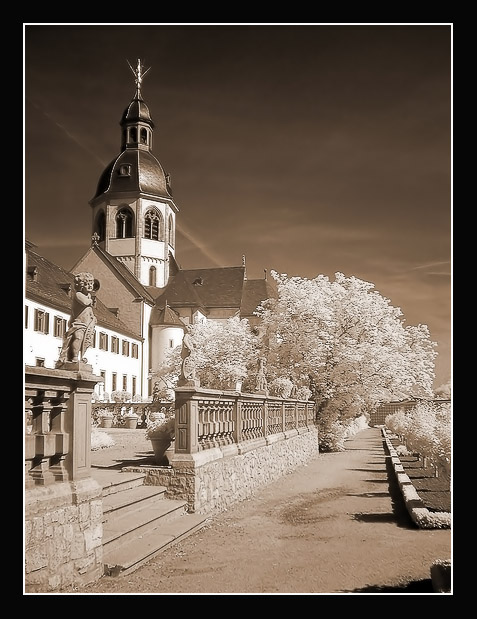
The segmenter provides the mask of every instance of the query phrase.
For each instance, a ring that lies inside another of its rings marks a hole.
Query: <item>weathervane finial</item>
[[[149,71],[150,67],[144,70],[144,65],[142,64],[140,59],[137,59],[137,65],[134,69],[128,61],[127,61],[130,68],[132,72],[135,77],[135,81],[138,92],[141,87],[144,77],[148,71]]]

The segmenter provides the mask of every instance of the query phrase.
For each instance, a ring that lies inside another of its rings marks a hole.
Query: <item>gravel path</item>
[[[363,431],[347,443],[346,452],[319,455],[307,465],[263,489],[252,499],[244,501],[210,520],[205,528],[167,550],[132,574],[121,577],[104,577],[93,585],[76,590],[77,593],[272,593],[431,592],[430,567],[433,560],[451,558],[451,532],[447,530],[419,530],[411,522],[387,462],[379,429],[371,428]],[[142,459],[150,449],[146,442],[134,456]],[[127,451],[118,445],[116,455],[125,456]],[[92,459],[106,459],[108,449]]]

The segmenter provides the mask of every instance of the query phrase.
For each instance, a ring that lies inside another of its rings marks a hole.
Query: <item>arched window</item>
[[[168,222],[168,244],[172,247],[174,247],[174,224],[172,215],[169,215]]]
[[[150,209],[145,213],[144,226],[144,237],[153,240],[163,240],[164,236],[164,227],[163,220],[162,216],[160,212],[154,209]]]
[[[149,285],[152,286],[156,286],[156,268],[155,266],[151,266],[149,270]]]
[[[97,242],[101,242],[105,240],[105,236],[106,224],[105,214],[103,210],[101,210],[98,214],[96,219],[95,230],[94,230],[97,234],[99,238]]]
[[[118,212],[116,216],[116,238],[129,238],[133,236],[133,214],[129,208],[121,208]]]
[[[145,128],[142,128],[140,132],[141,137],[141,141],[143,144],[147,144],[147,138],[148,140],[147,131]]]

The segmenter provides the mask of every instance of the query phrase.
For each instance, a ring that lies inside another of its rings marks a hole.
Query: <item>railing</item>
[[[129,403],[131,402],[122,403],[94,402],[92,405],[92,421],[94,425],[101,425],[101,417],[103,413],[109,413],[112,417],[112,427],[122,428],[125,424],[125,419],[127,415],[133,413],[138,415],[138,419],[137,428],[146,428],[153,413],[163,413],[167,419],[174,414],[174,402],[166,401],[168,402],[140,403]]]
[[[178,387],[175,392],[176,426],[175,453],[180,454],[190,454],[209,449],[234,444],[245,443],[259,439],[266,440],[269,436],[307,432],[315,423],[314,401],[288,400],[256,394],[251,394],[184,387]]]
[[[89,476],[90,469],[91,395],[94,387],[99,378],[88,371],[67,371],[27,366],[25,374],[25,484],[27,489],[36,485],[47,485],[55,482],[72,481]]]

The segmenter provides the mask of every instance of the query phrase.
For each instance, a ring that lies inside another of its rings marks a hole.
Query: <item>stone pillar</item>
[[[195,388],[185,387],[177,387],[175,391],[175,407],[176,411],[175,416],[175,454],[190,454],[198,452],[198,438],[197,434],[198,420],[198,406],[197,401],[193,399],[196,392]]]

